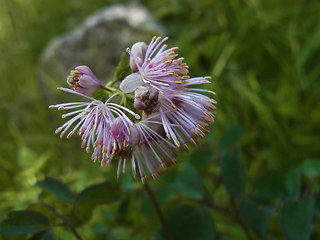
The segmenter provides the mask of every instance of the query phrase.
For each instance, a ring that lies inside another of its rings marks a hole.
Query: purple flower
[[[128,161],[130,161],[134,177],[140,176],[142,182],[146,181],[149,171],[153,178],[158,178],[162,172],[161,167],[165,169],[169,166],[176,163],[176,151],[188,151],[188,144],[197,145],[199,139],[209,132],[209,127],[214,121],[215,107],[216,101],[202,93],[216,94],[214,92],[204,89],[191,87],[193,86],[210,83],[210,77],[201,77],[189,78],[188,73],[188,66],[183,62],[183,58],[177,58],[176,47],[168,49],[164,43],[168,38],[154,37],[148,46],[142,42],[135,43],[131,49],[126,49],[130,56],[130,66],[133,73],[126,77],[119,86],[124,93],[134,92],[134,98],[133,107],[138,110],[142,110],[142,121],[133,123],[126,114],[132,115],[137,119],[141,118],[136,113],[120,105],[111,102],[113,94],[105,103],[87,96],[102,87],[99,81],[88,67],[82,66],[76,68],[68,79],[68,83],[73,90],[61,88],[61,90],[82,96],[90,100],[89,102],[64,103],[51,106],[60,109],[73,109],[68,113],[61,116],[72,118],[55,131],[62,137],[68,130],[68,139],[77,131],[82,138],[81,146],[89,152],[93,147],[92,160],[100,162],[102,166],[111,164],[114,157],[118,159],[117,177],[119,178],[121,169],[124,173]],[[123,98],[122,102],[126,103],[126,97],[120,93]],[[70,132],[71,125],[73,128]]]
[[[160,91],[173,91],[179,89],[183,80],[188,78],[188,66],[183,62],[184,58],[174,59],[178,55],[174,52],[179,48],[175,47],[166,50],[167,46],[162,44],[168,39],[166,38],[162,39],[161,37],[154,37],[151,41],[146,50],[144,52],[144,45],[140,44],[139,46],[133,45],[132,50],[128,47],[126,51],[130,54],[130,65],[134,66],[138,71],[131,74],[124,79],[119,88],[125,93],[133,92],[136,87],[144,85],[151,87]],[[141,51],[136,50],[141,45]]]
[[[73,111],[63,115],[62,118],[73,116],[73,117],[54,132],[60,133],[61,139],[67,131],[75,124],[72,130],[68,133],[67,138],[70,138],[77,130],[82,139],[81,147],[86,148],[86,152],[90,152],[90,147],[93,147],[92,160],[101,162],[101,165],[110,165],[113,157],[123,158],[124,154],[122,149],[128,142],[123,140],[130,139],[130,135],[134,132],[131,128],[133,124],[123,111],[133,115],[136,119],[140,119],[139,115],[124,107],[109,101],[116,95],[111,96],[105,103],[69,89],[63,88],[58,88],[61,90],[82,96],[90,100],[90,102],[79,102],[58,104],[50,106],[50,108],[56,108],[59,110],[68,110],[72,109]],[[117,127],[122,125],[122,130]],[[116,128],[118,132],[115,131]]]
[[[157,111],[159,107],[159,100],[158,102],[159,96],[159,91],[155,89],[150,87],[145,87],[141,86],[136,88],[135,92],[134,107],[139,110],[144,110],[145,113],[150,114],[153,112]]]
[[[89,67],[82,65],[84,66],[79,66],[74,69],[76,70],[72,70],[69,77],[67,79],[67,84],[68,82],[70,88],[75,91],[86,95],[90,95],[100,88],[103,87],[100,82],[97,78],[93,73]]]
[[[214,121],[215,105],[216,101],[206,96],[192,91],[198,91],[211,92],[203,89],[184,89],[182,90],[178,90],[172,94],[165,93],[159,94],[159,113],[164,130],[168,139],[172,140],[176,146],[182,150],[188,150],[187,142],[193,145],[198,145],[197,139],[202,137],[209,132],[209,127]]]
[[[176,158],[175,160],[176,155],[175,151],[175,146],[161,134],[162,130],[162,123],[157,121],[159,117],[158,114],[150,117],[135,124],[140,135],[140,142],[135,148],[133,152],[132,161],[132,168],[133,174],[135,178],[138,170],[142,183],[146,180],[148,175],[146,171],[150,172],[153,178],[157,179],[162,172],[159,167],[161,166],[164,169],[172,165],[177,163]]]

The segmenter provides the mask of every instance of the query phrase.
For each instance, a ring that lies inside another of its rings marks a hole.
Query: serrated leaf
[[[187,196],[194,199],[201,199],[204,193],[204,186],[202,178],[197,171],[192,165],[188,164],[184,164],[182,170],[178,173],[176,178],[173,184],[172,183],[173,188],[177,190]]]
[[[50,177],[46,177],[44,180],[40,181],[37,182],[36,185],[37,186],[46,190],[55,195],[61,199],[65,201],[70,202],[72,203],[75,199],[75,196],[65,184],[58,180]]]
[[[244,131],[242,126],[239,124],[234,124],[226,130],[220,140],[220,146],[222,150],[226,150],[227,149],[231,146],[242,136]]]
[[[281,228],[283,232],[287,239],[294,240],[306,240],[310,238],[313,213],[315,200],[313,196],[309,196],[309,197],[299,202],[291,201],[293,200],[288,200],[283,203],[282,211],[280,216],[280,220]]]
[[[0,227],[0,232],[5,235],[19,235],[32,234],[40,232],[45,230],[50,229],[50,225],[49,221],[46,216],[38,212],[33,211],[29,210],[22,210],[20,211],[13,211],[9,213],[8,217],[1,222]]]
[[[217,238],[213,219],[209,212],[205,209],[198,209],[192,206],[187,205],[183,205],[176,208],[172,210],[166,215],[165,219],[173,240],[174,239],[177,240],[213,240]]]
[[[320,159],[307,159],[302,163],[300,167],[302,174],[306,176],[306,177],[313,178],[319,176],[320,176]]]
[[[232,153],[227,152],[223,157],[221,164],[221,169],[222,179],[225,186],[227,190],[231,195],[236,197],[241,195],[244,193],[245,189],[245,174],[244,170],[240,156],[240,149],[237,149]]]
[[[267,222],[269,218],[276,210],[276,206],[272,205],[273,206],[266,206],[260,205],[253,200],[247,198],[243,200],[242,200],[240,204],[240,212],[243,217],[248,223],[251,227],[260,237],[265,238],[267,233]]]

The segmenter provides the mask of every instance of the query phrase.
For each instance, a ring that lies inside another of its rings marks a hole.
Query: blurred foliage
[[[320,156],[320,31],[319,2],[315,0],[306,1],[212,0],[173,0],[151,1],[134,1],[149,9],[152,15],[164,25],[170,38],[169,44],[179,46],[179,51],[190,67],[192,76],[212,75],[214,84],[209,88],[217,92],[217,121],[211,132],[203,141],[202,146],[180,155],[180,164],[170,169],[157,181],[150,181],[150,185],[163,211],[172,236],[176,239],[319,239],[320,202],[319,198]],[[0,51],[2,59],[0,66],[1,81],[0,100],[0,162],[1,166],[0,183],[0,195],[1,239],[27,239],[63,239],[74,239],[73,227],[86,239],[163,239],[161,228],[152,205],[141,184],[133,181],[129,171],[116,182],[115,167],[103,169],[97,164],[93,164],[87,154],[79,148],[80,139],[60,140],[53,132],[59,124],[48,115],[48,109],[44,103],[40,81],[37,77],[37,64],[44,48],[52,38],[75,28],[89,15],[100,8],[111,4],[131,1],[83,0],[56,1],[24,0],[0,0]]]

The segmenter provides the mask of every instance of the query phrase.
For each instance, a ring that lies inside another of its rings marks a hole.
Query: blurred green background
[[[27,0],[0,0],[0,85],[0,220],[4,219],[9,211],[30,208],[30,204],[38,201],[39,194],[46,195],[34,184],[46,176],[57,178],[68,185],[73,192],[78,192],[91,184],[109,180],[112,186],[118,188],[121,197],[112,203],[95,209],[92,218],[78,229],[85,239],[161,239],[160,227],[151,205],[140,183],[132,182],[130,170],[116,183],[116,166],[105,168],[91,162],[89,156],[79,148],[79,139],[61,140],[53,132],[58,125],[50,116],[42,98],[42,90],[36,77],[39,58],[45,47],[52,38],[71,30],[80,25],[86,17],[103,7],[117,3],[135,3],[146,7],[155,19],[162,23],[174,45],[179,46],[179,53],[189,65],[191,76],[212,76],[214,84],[209,87],[216,92],[217,107],[216,122],[210,134],[203,141],[203,145],[179,156],[180,165],[170,169],[157,181],[150,181],[169,223],[178,222],[194,210],[204,209],[206,197],[210,197],[215,204],[224,208],[240,207],[240,217],[249,230],[252,239],[304,239],[320,237],[318,201],[320,167],[317,160],[320,155],[320,2],[315,0],[304,1],[274,0],[171,0],[153,1],[59,0],[53,1]],[[210,225],[193,239],[210,239],[214,235],[216,239],[249,239],[237,218],[210,207],[199,217]],[[291,212],[289,200],[299,204],[301,211],[291,219],[306,218],[302,223],[288,223],[286,212]],[[56,239],[74,239],[69,230],[62,228],[55,228]],[[63,201],[59,202],[52,196],[43,197],[63,213],[68,207]],[[293,237],[288,229],[296,228],[299,234],[307,231],[305,235]],[[257,216],[246,216],[253,209],[257,209]],[[292,178],[297,168],[299,177]],[[174,239],[187,239],[176,234]],[[0,235],[0,239],[12,239],[8,237]],[[174,206],[181,208],[173,211]]]

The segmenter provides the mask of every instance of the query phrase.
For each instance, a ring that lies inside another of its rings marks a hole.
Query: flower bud
[[[159,94],[158,90],[150,87],[145,87],[141,86],[136,88],[135,93],[134,107],[139,110],[143,110],[148,114],[150,114],[158,109],[159,105],[158,98],[159,98]]]
[[[131,51],[136,57],[138,61],[138,64],[142,64],[144,60],[144,57],[146,53],[146,51],[148,47],[144,42],[136,42],[132,47]],[[130,57],[130,67],[132,71],[133,72],[134,72],[138,71],[138,67],[137,67],[136,63],[132,57]]]
[[[90,95],[100,88],[102,87],[101,83],[93,73],[89,67],[82,65],[84,66],[79,66],[70,72],[70,76],[67,79],[67,84],[68,82],[70,88],[75,91],[86,95]]]

